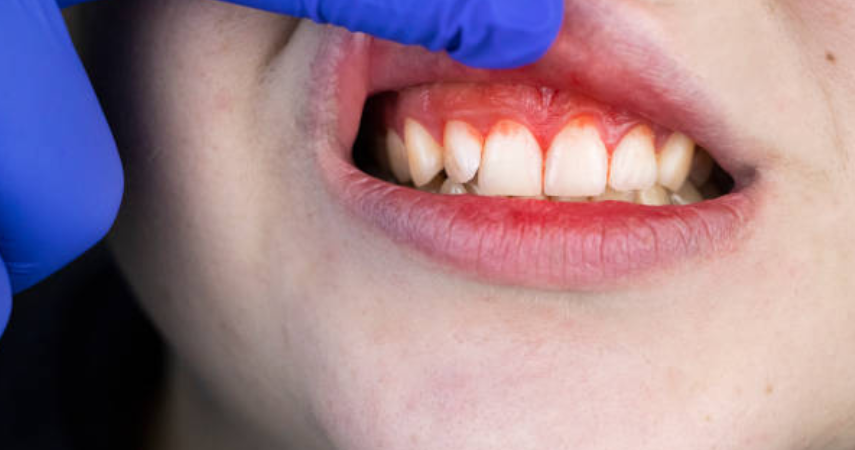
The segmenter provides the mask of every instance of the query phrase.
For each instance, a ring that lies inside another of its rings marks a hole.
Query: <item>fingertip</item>
[[[457,47],[449,50],[449,55],[456,60],[471,67],[487,69],[508,69],[521,67],[535,62],[544,56],[556,39],[563,24],[564,12],[564,0],[540,0],[534,4],[529,0],[519,0],[496,2],[487,0],[471,2],[465,12],[469,17],[463,21],[464,27],[461,31]]]

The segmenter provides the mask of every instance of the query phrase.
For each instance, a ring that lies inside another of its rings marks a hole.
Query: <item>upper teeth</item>
[[[498,123],[492,129],[485,142],[480,170],[478,176],[478,185],[483,195],[532,196],[539,196],[543,194],[542,184],[543,162],[541,149],[536,139],[526,127],[518,123],[506,120]]]
[[[508,119],[497,122],[485,137],[473,126],[463,121],[453,120],[446,123],[442,132],[443,147],[425,126],[410,117],[405,120],[403,140],[393,129],[388,131],[385,138],[386,150],[385,156],[392,173],[401,184],[412,181],[415,186],[430,190],[433,184],[440,183],[442,193],[457,194],[469,192],[478,194],[537,198],[545,195],[561,201],[608,200],[634,201],[643,204],[654,205],[694,203],[702,199],[696,188],[707,181],[713,162],[704,151],[695,151],[695,143],[682,133],[674,133],[666,139],[657,156],[655,135],[647,125],[634,126],[617,144],[610,158],[596,122],[593,118],[581,117],[568,122],[553,139],[544,156],[537,139],[526,126]],[[444,170],[448,180],[443,176],[437,176]]]

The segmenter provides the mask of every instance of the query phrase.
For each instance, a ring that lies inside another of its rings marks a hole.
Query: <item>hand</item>
[[[122,169],[110,130],[64,26],[60,8],[85,0],[0,0],[0,334],[5,327],[11,308],[11,295],[26,289],[74,259],[103,237],[115,219],[123,191]],[[561,26],[563,0],[542,0],[532,7],[532,0],[232,0],[238,4],[335,24],[406,44],[420,44],[432,50],[446,50],[455,59],[477,68],[508,68],[534,62],[548,49]]]

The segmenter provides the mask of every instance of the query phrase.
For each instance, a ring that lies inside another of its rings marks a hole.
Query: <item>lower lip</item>
[[[603,290],[699,257],[708,258],[732,252],[745,237],[756,205],[751,185],[744,185],[734,192],[719,198],[688,206],[651,207],[619,202],[571,203],[491,197],[437,195],[391,184],[369,176],[355,167],[349,157],[359,124],[363,105],[367,96],[369,59],[364,42],[344,32],[321,51],[313,66],[317,102],[309,117],[319,121],[315,126],[319,171],[332,197],[356,218],[383,230],[394,241],[422,252],[443,266],[491,283],[554,290]],[[335,140],[325,135],[331,128],[322,124],[330,115],[330,106],[336,113]],[[342,66],[351,68],[345,76]]]
[[[571,203],[465,195],[455,196],[431,194],[391,184],[368,176],[340,157],[331,155],[321,159],[328,186],[348,210],[357,217],[384,230],[393,240],[421,251],[441,263],[487,282],[551,290],[603,290],[655,271],[664,269],[698,256],[711,256],[732,250],[751,215],[752,203],[747,194],[738,192],[690,206],[650,207],[619,202]]]

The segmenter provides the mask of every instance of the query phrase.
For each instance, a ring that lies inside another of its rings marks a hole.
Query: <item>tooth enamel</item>
[[[471,180],[478,171],[481,161],[481,156],[483,145],[483,137],[479,131],[467,123],[459,121],[449,121],[446,125],[444,131],[444,143],[445,151],[444,160],[446,173],[450,179],[458,183],[465,183]]]
[[[464,185],[456,182],[449,178],[450,179],[445,180],[440,188],[439,193],[447,195],[460,195],[468,193]]]
[[[406,145],[408,160],[408,165],[411,176],[415,186],[419,187],[427,184],[443,169],[443,152],[442,148],[427,130],[421,124],[414,120],[410,119],[406,119],[404,127],[404,136]]]
[[[601,195],[605,190],[608,174],[608,154],[595,125],[589,121],[581,120],[575,120],[564,127],[555,137],[547,153],[544,178],[544,194],[551,196],[561,196],[572,197]]]
[[[609,186],[618,191],[644,190],[654,185],[657,178],[657,165],[655,153],[653,132],[647,126],[641,125],[632,129],[620,142],[612,155],[611,170],[609,181]]]
[[[412,178],[410,172],[407,153],[407,149],[401,137],[395,131],[390,129],[386,135],[385,145],[387,153],[387,158],[389,165],[394,177],[399,183],[404,184],[410,182]]]
[[[702,186],[709,180],[714,164],[713,160],[707,152],[699,148],[695,153],[694,158],[693,158],[689,175],[689,178],[695,186]]]
[[[543,159],[542,152],[536,139],[526,127],[516,122],[505,120],[496,124],[491,131],[486,140],[482,157],[481,167],[478,173],[478,186],[482,195],[527,196],[537,196],[542,195],[542,171]]]
[[[668,192],[661,186],[655,185],[647,189],[638,192],[636,199],[636,202],[642,205],[653,206],[657,206],[670,205],[671,203]]]
[[[611,201],[634,202],[636,194],[632,191],[617,191],[610,188],[606,188],[608,189],[601,195],[590,198],[590,201],[595,202]]]
[[[551,197],[550,200],[558,202],[576,203],[589,202],[588,197],[569,197],[560,196],[556,197]]]
[[[685,181],[688,175],[692,163],[695,145],[693,141],[682,133],[676,132],[669,137],[663,147],[658,156],[658,184],[667,188],[673,191],[678,191]]]
[[[685,182],[679,191],[671,193],[671,200],[673,204],[680,205],[687,205],[700,202],[703,200],[703,196],[691,182]]]

